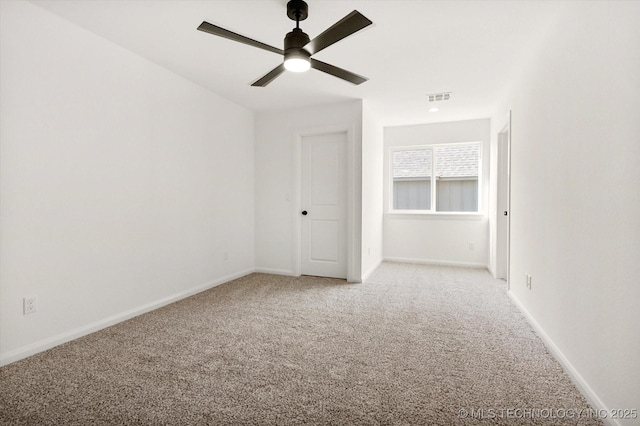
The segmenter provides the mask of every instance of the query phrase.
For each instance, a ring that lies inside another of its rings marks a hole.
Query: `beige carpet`
[[[589,406],[506,295],[505,286],[483,270],[384,263],[365,284],[348,284],[338,280],[310,277],[296,278],[253,274],[0,369],[0,424],[111,424],[178,425],[213,424],[435,425],[519,424],[590,425],[601,424],[585,411]]]

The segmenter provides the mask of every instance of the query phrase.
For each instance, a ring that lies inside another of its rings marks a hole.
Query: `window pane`
[[[459,180],[437,179],[437,190],[436,195],[437,211],[462,212],[476,212],[478,209],[478,181],[469,179]]]
[[[435,171],[436,177],[436,211],[464,212],[478,212],[478,182],[480,149],[480,145],[452,145],[436,147],[436,153]]]
[[[399,210],[427,210],[431,209],[431,197],[432,149],[414,149],[410,150],[394,151],[392,155],[393,195],[393,208]]]
[[[431,179],[413,180],[409,180],[394,180],[393,191],[394,199],[393,208],[397,210],[430,210],[431,192]]]

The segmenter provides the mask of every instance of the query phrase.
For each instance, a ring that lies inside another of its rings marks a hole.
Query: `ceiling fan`
[[[286,70],[294,72],[303,72],[311,68],[324,72],[357,85],[367,81],[367,78],[318,60],[312,58],[311,56],[346,37],[372,24],[370,20],[355,10],[329,28],[312,40],[299,26],[299,22],[305,20],[308,16],[308,4],[302,0],[292,0],[287,3],[287,16],[296,22],[296,27],[285,36],[284,43],[284,50],[260,42],[209,23],[205,21],[196,29],[201,31],[259,48],[283,55],[284,62],[254,82],[252,86],[263,87],[267,85]]]

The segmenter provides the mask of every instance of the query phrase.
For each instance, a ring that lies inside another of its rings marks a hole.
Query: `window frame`
[[[483,175],[482,171],[483,167],[483,142],[479,141],[470,141],[466,142],[456,142],[412,145],[390,146],[388,149],[388,177],[387,188],[388,186],[387,214],[402,216],[413,215],[425,217],[429,216],[433,217],[440,216],[454,216],[462,218],[471,218],[483,216]],[[478,147],[478,163],[477,190],[478,202],[477,211],[437,211],[437,181],[435,163],[436,165],[436,148],[441,147],[460,146],[473,145]],[[422,209],[394,209],[394,173],[393,164],[394,152],[422,149],[432,149],[431,186],[431,196],[430,209],[426,210]]]

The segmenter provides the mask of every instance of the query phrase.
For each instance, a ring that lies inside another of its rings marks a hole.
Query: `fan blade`
[[[355,10],[342,19],[309,42],[309,43],[303,47],[312,55],[318,52],[348,36],[366,27],[373,23],[370,20],[356,10]]]
[[[267,85],[285,71],[284,64],[281,64],[275,68],[262,77],[258,80],[251,85],[257,87],[264,87]]]
[[[369,79],[343,69],[311,58],[310,60],[312,68],[316,69],[342,79],[352,83],[356,85],[363,83]]]
[[[283,50],[257,41],[225,29],[209,23],[204,20],[201,25],[197,29],[201,31],[225,38],[242,43],[276,53],[284,55],[284,51]]]

